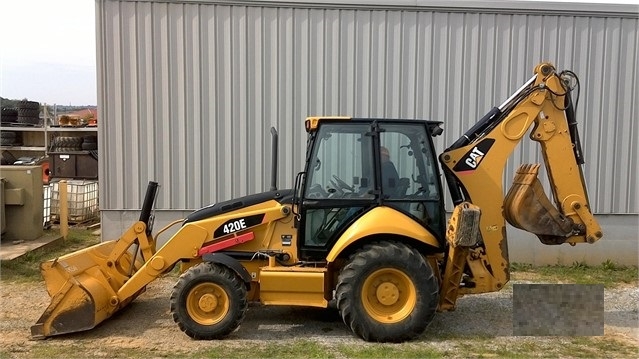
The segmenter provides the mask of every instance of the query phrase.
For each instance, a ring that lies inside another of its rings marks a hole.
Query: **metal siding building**
[[[577,249],[587,261],[598,262],[629,251],[636,262],[639,203],[637,190],[639,39],[639,6],[625,5],[525,2],[431,1],[345,1],[340,4],[328,1],[176,1],[96,0],[98,48],[98,102],[100,114],[100,200],[104,239],[116,238],[136,219],[149,179],[161,183],[157,204],[157,225],[163,225],[204,205],[266,190],[269,186],[271,154],[269,128],[274,125],[280,132],[278,187],[292,187],[295,174],[303,168],[306,136],[302,121],[309,115],[344,115],[358,117],[418,118],[444,121],[445,135],[435,139],[438,152],[456,139],[490,108],[499,104],[531,76],[533,67],[541,61],[551,61],[560,70],[571,69],[582,79],[577,114],[586,159],[585,172],[592,207],[604,228],[603,250]],[[522,250],[522,258],[515,253],[510,258],[540,263],[547,249],[537,248],[531,235],[511,230],[511,252]],[[525,140],[515,153],[503,175],[508,187],[518,164],[541,161],[537,145]],[[550,248],[553,263],[558,262],[556,248]],[[538,258],[523,252],[541,253]]]

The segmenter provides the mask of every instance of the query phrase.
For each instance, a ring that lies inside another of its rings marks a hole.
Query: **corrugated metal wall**
[[[270,126],[276,126],[280,133],[279,186],[291,188],[295,173],[302,169],[306,139],[302,120],[309,115],[347,115],[359,117],[401,117],[445,121],[445,136],[435,139],[439,151],[458,137],[491,107],[499,104],[532,75],[532,68],[543,59],[555,63],[559,69],[571,69],[581,77],[581,95],[577,112],[586,158],[585,175],[595,213],[638,213],[637,184],[638,91],[639,57],[638,15],[634,7],[626,6],[627,11],[597,15],[583,6],[564,4],[547,13],[487,6],[483,9],[421,7],[422,1],[412,1],[413,7],[396,7],[404,2],[376,2],[374,7],[353,2],[342,9],[294,2],[245,2],[236,6],[215,1],[125,1],[97,0],[100,131],[100,197],[102,210],[139,209],[147,181],[158,180],[162,185],[157,205],[159,209],[194,209],[214,202],[269,189],[270,168]],[[526,144],[517,151],[506,173],[508,183],[518,163],[540,160],[536,147]]]

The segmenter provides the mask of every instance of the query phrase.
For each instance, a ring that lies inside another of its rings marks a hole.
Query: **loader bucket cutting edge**
[[[114,314],[143,292],[143,289],[131,297],[116,303],[111,302],[128,277],[123,272],[131,264],[132,256],[128,252],[121,256],[116,265],[106,266],[108,255],[116,241],[109,241],[66,255],[55,260],[42,263],[41,272],[46,284],[48,293],[51,297],[51,302],[39,319],[31,328],[31,335],[33,339],[43,339],[50,336],[72,333],[91,329]]]
[[[548,199],[540,182],[537,177],[540,165],[525,164],[520,166],[516,173],[513,183],[504,201],[504,216],[509,223],[515,227],[528,231],[537,235],[542,242],[549,244],[560,244],[573,232],[573,222],[561,213]]]
[[[52,302],[42,315],[35,325],[31,326],[31,334],[33,339],[43,339],[49,336],[71,333],[90,329],[94,327],[98,324],[95,320],[95,305],[93,300],[85,289],[78,285],[72,284],[65,287],[64,292],[60,293],[53,298]]]

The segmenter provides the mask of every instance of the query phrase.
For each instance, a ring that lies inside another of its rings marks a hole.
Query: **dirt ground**
[[[38,356],[38,347],[55,341],[56,345],[66,346],[81,356],[94,357],[110,357],[109,349],[152,348],[158,353],[197,353],[211,346],[210,342],[192,340],[181,332],[170,316],[169,309],[169,299],[176,277],[166,277],[155,281],[148,286],[146,291],[127,308],[90,331],[41,340],[30,340],[30,326],[34,324],[50,302],[43,283],[2,283],[0,307],[0,356],[23,358]],[[287,307],[266,307],[251,304],[246,318],[238,330],[225,340],[226,345],[243,345],[258,342],[275,342],[304,339],[311,341],[361,345],[362,341],[352,335],[339,317],[336,310]],[[461,338],[472,336],[484,336],[495,337],[495,342],[507,344],[518,337],[512,337],[512,288],[507,288],[501,292],[464,297],[459,300],[457,311],[439,314],[418,342],[427,342],[434,333],[440,336],[444,333],[448,338]],[[634,285],[605,291],[605,337],[611,337],[639,348],[639,323],[637,306],[639,302],[639,288]]]

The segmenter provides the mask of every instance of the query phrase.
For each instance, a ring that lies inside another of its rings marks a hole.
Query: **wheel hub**
[[[218,304],[218,300],[216,296],[212,294],[208,293],[201,296],[198,303],[200,309],[205,312],[209,313],[213,311],[214,311]]]
[[[186,302],[186,308],[189,315],[196,323],[203,325],[213,325],[223,320],[229,311],[229,298],[223,287],[215,283],[204,282],[199,284],[192,288],[187,297]]]
[[[415,287],[410,277],[405,273],[400,270],[393,268],[383,268],[375,271],[369,275],[365,280],[362,287],[362,304],[364,309],[371,318],[382,323],[398,323],[410,315],[416,307],[417,299]]]
[[[377,300],[382,304],[388,306],[395,304],[399,298],[399,290],[396,285],[390,282],[385,282],[377,287],[376,294]]]

